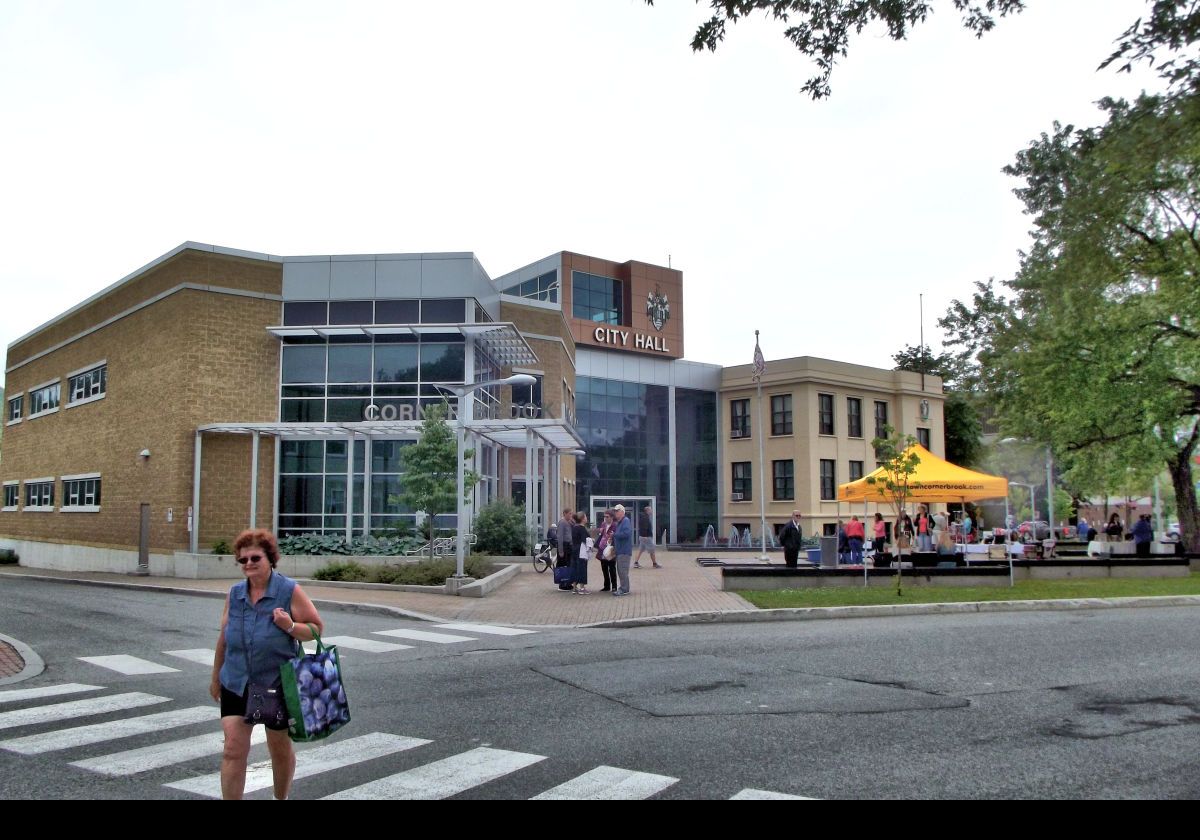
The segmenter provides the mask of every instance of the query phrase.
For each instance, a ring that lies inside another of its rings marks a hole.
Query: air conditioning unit
[[[739,438],[743,437],[743,431],[738,429],[733,429],[730,434],[731,438]]]
[[[738,502],[743,501],[743,493],[737,492],[731,493],[731,501]]]

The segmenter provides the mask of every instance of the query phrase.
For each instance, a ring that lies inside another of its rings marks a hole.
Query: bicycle
[[[534,553],[532,559],[533,565],[536,572],[541,573],[550,568],[554,568],[557,558],[557,551],[555,546],[551,543],[537,543],[534,547]]]

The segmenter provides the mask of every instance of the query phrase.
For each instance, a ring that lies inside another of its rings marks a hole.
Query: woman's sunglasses
[[[243,557],[237,557],[236,562],[240,565],[244,565],[251,562],[258,562],[267,559],[263,554],[256,554]]]

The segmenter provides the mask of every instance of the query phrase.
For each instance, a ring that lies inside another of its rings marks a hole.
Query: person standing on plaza
[[[283,695],[280,665],[296,656],[298,643],[315,638],[309,624],[323,632],[324,625],[314,604],[296,582],[274,571],[280,557],[277,542],[272,532],[260,529],[243,531],[234,542],[234,555],[245,579],[233,585],[226,600],[214,656],[210,695],[219,702],[224,742],[220,776],[222,799],[242,799],[244,792],[252,729],[258,721],[264,724],[272,768],[275,800],[288,799],[295,772],[296,757],[288,734],[288,718]]]
[[[557,526],[558,554],[556,568],[570,568],[572,564],[573,526],[574,528],[573,511],[569,508],[564,508],[562,517]],[[574,588],[569,582],[558,585],[560,589],[566,591],[570,591]]]
[[[933,526],[932,537],[935,544],[940,541],[941,533],[947,531],[948,527],[948,520],[945,512],[940,510],[933,515]]]
[[[780,542],[784,549],[784,557],[786,566],[794,568],[798,566],[798,557],[802,542],[801,516],[799,510],[794,510],[791,518],[780,534]]]
[[[1115,511],[1111,516],[1105,531],[1108,542],[1117,542],[1122,541],[1124,534],[1124,528],[1119,516]]]
[[[1151,546],[1153,538],[1153,532],[1149,515],[1142,515],[1134,525],[1132,529],[1132,534],[1135,545],[1135,554],[1139,557],[1150,557],[1151,553]]]
[[[886,525],[882,513],[877,512],[874,517],[872,547],[876,556],[885,553],[887,540],[886,537]]]
[[[575,512],[572,530],[572,573],[571,582],[576,594],[591,594],[587,588],[587,567],[594,545],[594,541],[587,527],[588,523],[586,512]]]
[[[614,590],[613,596],[630,595],[630,568],[632,559],[634,535],[632,522],[626,515],[626,511],[623,505],[619,504],[614,507],[615,523],[613,538],[616,554],[616,563],[619,582],[618,588]]]
[[[972,519],[969,510],[964,507],[962,526],[963,542],[968,543],[973,542],[973,534],[974,528]]]
[[[638,523],[638,552],[633,564],[634,568],[640,568],[640,559],[644,552],[648,551],[652,560],[653,568],[663,568],[656,560],[654,526],[651,507],[647,504],[639,516]]]
[[[857,515],[852,515],[851,521],[845,526],[851,565],[860,565],[863,561],[863,546],[865,535],[864,524],[858,519]]]
[[[932,521],[929,515],[927,506],[922,504],[919,508],[915,524],[918,550],[922,552],[929,552],[933,550],[932,527]]]
[[[612,543],[614,526],[612,509],[605,511],[596,538],[596,553],[601,565],[604,583],[602,591],[611,591],[617,589],[616,560],[615,548]]]

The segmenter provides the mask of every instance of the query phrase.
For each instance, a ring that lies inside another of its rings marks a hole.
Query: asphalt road
[[[301,767],[343,751],[345,764],[298,780],[294,796],[519,798],[620,788],[633,796],[727,799],[749,790],[819,798],[1192,798],[1200,795],[1200,614],[1195,608],[1162,608],[553,631],[506,636],[348,612],[326,611],[327,635],[340,636],[354,720],[328,741],[299,747]],[[5,798],[195,798],[210,787],[220,756],[205,755],[130,774],[110,776],[94,770],[112,755],[218,732],[215,707],[207,697],[209,667],[173,652],[212,648],[222,602],[207,598],[7,579],[0,586],[0,631],[32,646],[47,662],[42,676],[0,690],[0,794]],[[211,718],[162,730],[76,745],[64,730],[100,723],[113,729],[140,716],[193,708],[212,705]],[[153,705],[62,720],[51,708],[45,720],[29,723],[11,714],[74,701],[134,692],[163,699]],[[81,657],[127,655],[176,670],[158,674],[123,674]],[[98,687],[67,696],[7,701],[3,692],[68,684]],[[362,641],[409,647],[376,651],[352,649]]]

